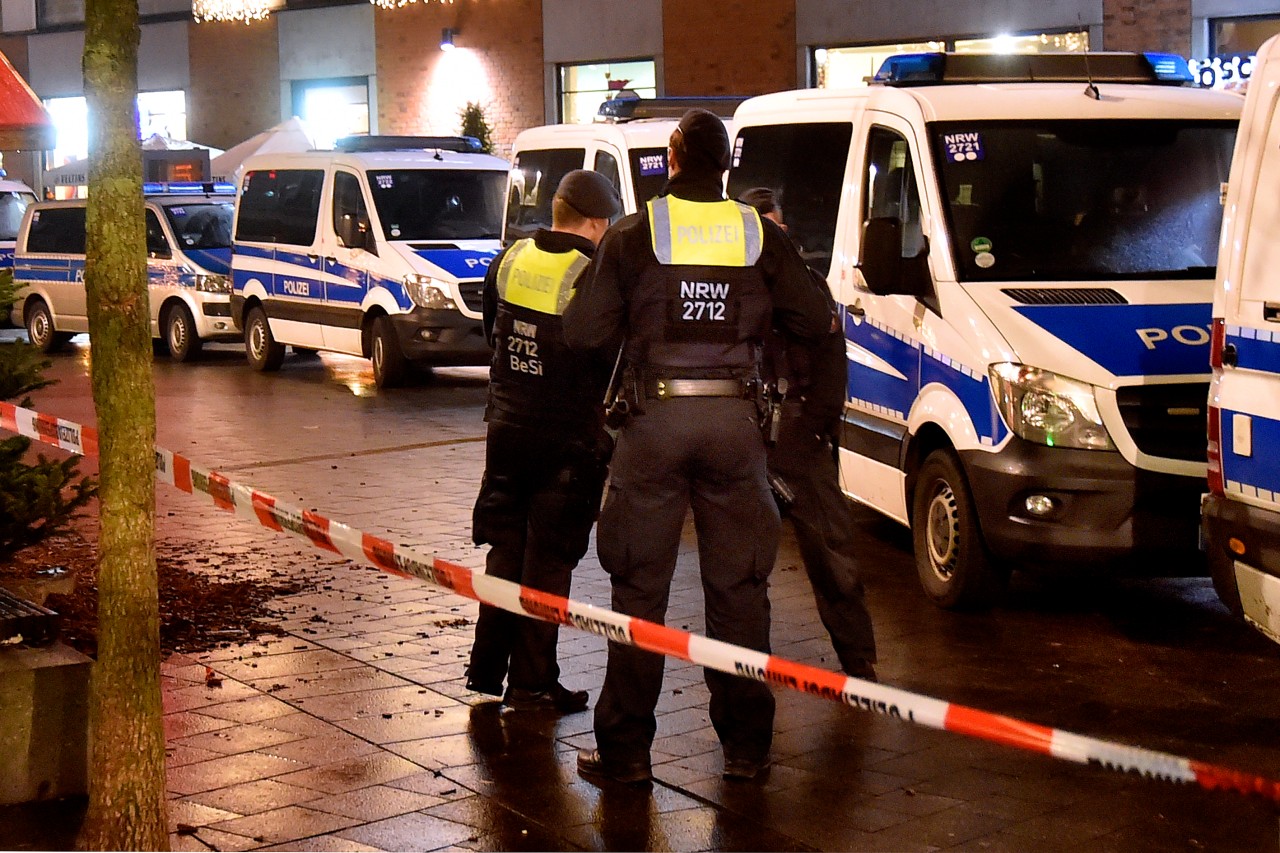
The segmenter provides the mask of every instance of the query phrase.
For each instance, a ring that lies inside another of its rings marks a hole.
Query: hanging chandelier
[[[393,9],[402,8],[408,5],[415,4],[419,0],[369,0],[372,4],[380,8],[387,9]],[[434,0],[442,5],[452,5],[455,0]],[[425,5],[429,5],[433,0],[421,0]]]
[[[241,22],[248,24],[254,21],[266,19],[270,12],[270,0],[193,0],[192,5],[193,18],[197,23],[206,22]]]

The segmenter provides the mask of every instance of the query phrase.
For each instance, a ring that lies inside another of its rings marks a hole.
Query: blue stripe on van
[[[483,278],[491,261],[498,254],[498,249],[481,251],[462,249],[428,249],[416,251],[417,255],[428,262],[441,268],[457,279],[470,279]]]
[[[15,250],[11,247],[6,248],[0,248],[0,269],[11,269],[14,265],[14,260]]]
[[[16,282],[39,281],[70,282],[83,280],[84,262],[67,259],[50,258],[33,261],[25,259],[15,260],[14,277]]]
[[[249,280],[255,278],[263,282],[270,294],[324,301],[338,305],[360,306],[370,289],[381,287],[388,291],[402,311],[409,311],[414,307],[401,281],[377,275],[355,266],[329,262],[321,258],[314,259],[304,253],[236,244],[234,254],[244,257],[278,261],[298,268],[287,273],[269,273],[262,271],[241,269],[231,265],[232,290],[242,292]],[[321,268],[329,275],[343,279],[355,286],[344,286],[333,283],[325,285],[319,278]]]
[[[1224,480],[1231,484],[1239,484],[1253,490],[1260,490],[1273,493],[1272,500],[1280,500],[1280,474],[1280,455],[1268,450],[1280,446],[1280,421],[1248,413],[1242,413],[1222,408],[1221,413],[1221,438],[1220,451]],[[1244,414],[1251,418],[1250,426],[1252,455],[1244,457],[1233,452],[1234,430],[1233,417],[1237,414]]]
[[[1272,373],[1280,374],[1280,332],[1276,332],[1248,327],[1229,325],[1225,331],[1225,343],[1235,346],[1237,353],[1237,368]]]
[[[1014,306],[1015,310],[1118,377],[1202,374],[1209,373],[1209,330],[1211,306],[1207,303],[1044,306]]]
[[[964,407],[980,439],[986,444],[998,445],[1009,432],[995,406],[988,377],[944,359],[935,352],[926,350],[918,341],[904,340],[868,321],[856,323],[846,314],[846,338],[882,359],[906,378],[901,379],[852,361],[848,363],[848,398],[886,411],[904,419],[908,416],[921,388],[929,384],[940,384],[952,391]]]
[[[223,275],[227,275],[231,267],[231,248],[217,248],[215,249],[193,249],[185,250],[184,254],[194,263],[211,273]]]

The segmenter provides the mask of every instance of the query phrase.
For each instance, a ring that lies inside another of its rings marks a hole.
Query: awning
[[[0,150],[48,150],[55,147],[56,135],[52,122],[36,95],[4,55],[0,52]]]

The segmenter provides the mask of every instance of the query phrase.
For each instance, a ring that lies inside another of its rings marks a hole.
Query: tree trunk
[[[90,803],[78,845],[88,850],[168,850],[164,741],[159,674],[158,585],[154,554],[154,473],[155,409],[152,376],[141,158],[136,108],[138,32],[138,0],[85,0],[84,78],[89,110],[91,159],[87,219],[86,289],[92,349],[91,378],[100,442],[99,636],[90,707]]]

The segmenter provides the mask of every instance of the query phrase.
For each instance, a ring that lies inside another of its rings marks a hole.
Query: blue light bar
[[[1185,58],[1174,54],[1150,52],[1142,54],[1150,64],[1157,80],[1169,82],[1189,83],[1196,81]]]
[[[236,188],[234,184],[223,182],[144,182],[143,187],[143,193],[149,195],[159,194],[182,195],[235,194]]]
[[[945,53],[933,53],[900,54],[887,57],[873,78],[871,82],[887,84],[942,82],[946,58]]]

